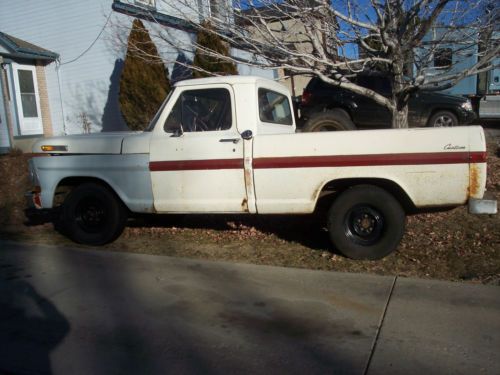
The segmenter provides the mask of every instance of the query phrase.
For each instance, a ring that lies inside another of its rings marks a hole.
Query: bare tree
[[[204,54],[233,62],[271,69],[283,68],[298,74],[311,74],[319,77],[324,81],[370,98],[389,109],[392,115],[392,128],[403,128],[408,126],[408,102],[412,93],[420,89],[438,90],[451,87],[464,78],[493,68],[493,59],[500,54],[499,43],[489,43],[487,48],[478,49],[479,36],[487,30],[491,30],[495,17],[484,16],[485,4],[492,0],[364,0],[234,0],[213,0],[208,1],[178,0],[172,5],[194,30],[202,28],[201,20],[209,18],[211,29],[205,31],[216,34],[233,48],[232,56],[223,56],[206,46],[201,46],[191,40],[183,42],[172,36],[168,28],[158,28],[156,37],[184,52],[191,53],[195,49],[203,50]],[[353,78],[361,72],[368,69],[382,70],[391,79],[392,93],[389,97],[356,84]],[[466,69],[457,70],[455,64],[461,57],[474,57],[474,63]],[[450,59],[448,50],[442,46],[450,46],[459,59]]]
[[[82,111],[77,116],[78,121],[79,121],[82,128],[82,133],[85,134],[90,134],[92,131],[92,124],[86,112]]]

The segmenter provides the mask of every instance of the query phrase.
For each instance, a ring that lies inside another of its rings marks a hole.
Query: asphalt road
[[[0,241],[0,373],[19,374],[49,373],[60,374],[302,374],[500,374],[500,287],[306,270],[181,259],[157,256],[28,245]]]

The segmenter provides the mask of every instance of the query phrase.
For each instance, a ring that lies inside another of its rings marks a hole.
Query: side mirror
[[[246,130],[241,133],[241,135],[242,139],[247,140],[248,140],[252,139],[253,135],[252,131],[250,130]]]
[[[171,137],[181,137],[183,134],[184,133],[182,125],[180,125],[179,128],[174,129],[172,134]]]

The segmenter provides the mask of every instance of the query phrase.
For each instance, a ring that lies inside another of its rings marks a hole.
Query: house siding
[[[86,113],[94,127],[94,131],[100,130],[105,107],[109,99],[110,79],[118,61],[123,58],[123,52],[118,51],[113,47],[111,31],[106,29],[88,51],[82,55],[96,39],[106,23],[107,16],[111,13],[111,0],[68,1],[64,0],[41,1],[21,0],[13,1],[0,0],[0,30],[6,33],[60,54],[60,67],[54,62],[45,66],[45,82],[48,93],[45,110],[50,108],[50,112],[45,114],[44,123],[49,120],[52,125],[53,134],[78,133],[82,132],[78,117],[79,113]],[[129,22],[128,17],[112,13],[113,22]],[[123,127],[120,117],[115,115],[112,119],[118,123],[113,125],[118,129]]]
[[[460,30],[450,32],[447,28],[435,27],[425,36],[424,41],[427,49],[421,48],[416,50],[416,54],[422,56],[429,52],[433,42],[440,42],[434,47],[437,49],[450,48],[452,53],[452,67],[448,70],[442,70],[436,67],[430,67],[424,72],[430,76],[436,76],[444,72],[447,74],[454,74],[465,70],[473,66],[477,61],[477,45],[472,45],[466,48],[459,41],[464,40],[468,43],[472,42],[468,33]],[[470,95],[476,93],[477,81],[477,75],[472,75],[460,80],[457,84],[442,92],[457,95]]]
[[[126,48],[117,41],[116,32],[121,33],[121,39],[126,40],[133,18],[112,10],[112,0],[53,0],[49,1],[33,0],[18,0],[14,2],[6,0],[0,0],[0,30],[4,32],[59,54],[59,61],[50,63],[44,67],[44,73],[39,68],[39,85],[47,87],[47,97],[40,98],[44,125],[51,124],[52,132],[48,127],[46,135],[54,135],[82,133],[81,114],[85,114],[92,124],[92,131],[107,131],[127,129],[120,112],[118,98],[120,77]],[[168,67],[171,74],[175,62],[181,56],[173,48],[160,43],[153,37],[162,56],[171,62]],[[246,67],[239,67],[240,74],[255,74],[274,77],[274,72],[257,70]],[[170,34],[189,44],[194,36],[178,30],[171,30]],[[161,2],[168,8],[158,10],[173,16],[179,16],[179,10],[175,11],[176,6],[169,6],[167,2]],[[154,24],[149,23],[149,28],[154,28]],[[193,57],[187,54],[188,59]]]

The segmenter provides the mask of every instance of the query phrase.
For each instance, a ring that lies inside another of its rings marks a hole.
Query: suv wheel
[[[458,124],[458,120],[457,118],[452,112],[448,111],[438,111],[430,118],[429,122],[429,126],[432,127],[446,127],[457,126]]]
[[[337,131],[350,130],[356,130],[356,126],[354,124],[345,112],[341,110],[331,110],[324,112],[320,112],[313,115],[311,117],[306,123],[303,129],[303,132]]]

